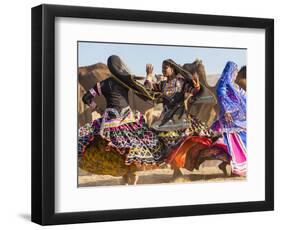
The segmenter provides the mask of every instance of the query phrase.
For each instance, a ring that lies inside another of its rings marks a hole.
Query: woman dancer
[[[107,174],[114,175],[119,175],[118,170],[123,170],[120,161],[124,160],[124,165],[133,165],[139,167],[157,166],[163,162],[163,157],[162,144],[158,139],[157,135],[153,131],[149,130],[141,113],[137,111],[133,112],[129,106],[128,91],[132,82],[129,82],[129,73],[125,65],[118,56],[112,55],[108,60],[108,65],[115,74],[103,81],[99,82],[95,85],[84,95],[82,99],[84,103],[95,109],[96,106],[93,99],[98,96],[104,96],[106,100],[106,108],[101,118],[95,120],[79,128],[78,139],[78,154],[84,158],[83,168],[88,171],[98,174],[105,174],[104,168],[110,168]],[[89,146],[98,146],[95,150],[95,158],[88,161],[85,159],[91,155],[83,156]],[[100,144],[105,145],[103,149],[109,153],[107,154],[103,151],[98,154]],[[137,90],[140,85],[132,85],[134,92],[141,93]],[[111,152],[118,152],[117,156]],[[93,164],[87,164],[92,160]]]
[[[219,119],[212,125],[212,129],[218,131],[222,132],[224,142],[227,146],[231,159],[232,174],[241,176],[245,176],[247,171],[247,161],[246,138],[246,95],[244,90],[234,83],[235,78],[236,78],[238,71],[237,63],[236,65],[234,62],[228,61],[222,73],[217,85],[217,93],[218,101],[220,106],[220,110]]]
[[[168,79],[160,82],[152,82],[153,65],[149,64],[146,67],[147,77],[145,82],[145,86],[157,92],[162,92],[163,111],[159,118],[160,122],[159,128],[161,129],[169,120],[173,120],[173,115],[174,115],[181,111],[185,101],[192,97],[197,95],[200,91],[201,86],[196,72],[192,75],[171,59],[163,60],[162,67],[163,76]],[[172,144],[176,143],[180,144],[172,147],[173,151],[167,157],[165,162],[171,164],[174,169],[187,167],[186,155],[193,156],[195,164],[187,168],[192,171],[195,167],[198,168],[200,164],[196,165],[198,161],[195,159],[199,159],[200,151],[204,149],[210,149],[213,147],[212,142],[218,138],[207,126],[194,116],[188,113],[186,109],[185,110],[186,116],[183,118],[184,122],[177,122],[181,125],[175,129],[176,134],[179,138],[172,142]],[[164,142],[169,146],[169,141]],[[169,128],[174,126],[169,124]],[[174,172],[178,174],[178,171]]]

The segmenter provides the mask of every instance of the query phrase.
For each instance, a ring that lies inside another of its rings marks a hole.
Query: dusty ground
[[[217,168],[217,164],[213,162],[211,164],[207,162],[205,164],[201,165],[200,169],[196,171],[191,172],[182,168],[183,176],[175,179],[173,177],[173,172],[170,168],[158,169],[146,171],[136,172],[139,177],[138,184],[146,184],[169,183],[185,183],[204,182],[223,181],[244,180],[247,178],[243,177],[238,177],[224,176],[222,172]],[[79,178],[78,176],[79,187],[95,186],[118,185],[124,184],[122,177],[115,177],[107,175],[99,175],[91,174],[79,169]],[[230,167],[227,167],[228,172],[230,175]]]

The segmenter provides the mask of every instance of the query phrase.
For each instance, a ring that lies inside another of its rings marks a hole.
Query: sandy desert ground
[[[173,179],[173,171],[169,167],[158,169],[136,172],[139,177],[138,184],[148,184],[171,183],[198,183],[230,181],[245,180],[247,178],[243,177],[224,176],[222,172],[217,168],[217,162],[214,161],[210,162],[206,161],[201,165],[199,170],[191,172],[185,169],[182,169],[183,176]],[[122,177],[115,177],[107,175],[99,175],[91,174],[79,169],[78,184],[79,187],[96,186],[120,185],[124,184]],[[227,170],[230,175],[230,168],[231,167],[227,166]]]

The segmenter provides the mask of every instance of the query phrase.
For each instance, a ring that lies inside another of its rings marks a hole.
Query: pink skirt
[[[228,153],[231,157],[231,163],[232,173],[235,174],[242,176],[245,176],[247,172],[247,160],[246,139],[246,131],[242,130],[238,131],[230,131],[232,132],[224,131],[222,130],[219,121],[217,121],[212,125],[212,129],[215,131],[220,132],[223,134],[223,138],[220,138],[217,142],[218,144],[222,144],[226,145]]]

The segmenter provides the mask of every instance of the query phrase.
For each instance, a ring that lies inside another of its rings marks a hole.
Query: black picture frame
[[[194,14],[117,9],[53,5],[41,5],[32,8],[32,205],[31,210],[33,222],[43,225],[64,224],[92,222],[124,220],[150,218],[155,218],[217,214],[274,210],[274,204],[274,23],[273,19],[239,17]],[[236,27],[245,28],[259,28],[265,30],[265,100],[265,161],[265,200],[261,201],[180,206],[148,208],[128,209],[64,213],[55,213],[55,99],[55,17],[63,17],[97,19],[119,20],[143,22],[185,24]]]

